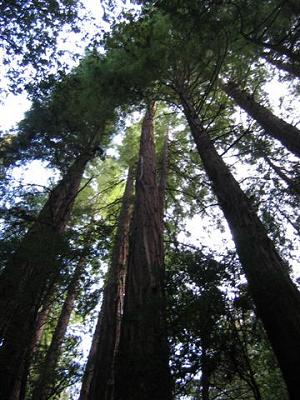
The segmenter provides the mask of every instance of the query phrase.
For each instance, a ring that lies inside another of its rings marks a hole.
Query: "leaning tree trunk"
[[[24,358],[24,364],[22,376],[20,378],[19,384],[15,384],[15,391],[12,397],[20,400],[25,399],[26,393],[27,380],[29,375],[30,367],[33,359],[41,340],[44,330],[45,326],[47,322],[53,299],[50,292],[42,307],[41,311],[38,312],[35,324],[34,331],[31,344],[28,349]]]
[[[60,355],[63,342],[68,326],[73,309],[79,286],[79,281],[83,271],[84,265],[84,259],[81,259],[78,264],[68,287],[66,297],[53,334],[49,348],[46,354],[45,359],[41,367],[39,377],[36,383],[33,391],[32,400],[46,400],[50,397],[55,381],[55,373],[58,360]]]
[[[297,128],[274,115],[271,111],[266,108],[255,101],[251,95],[244,91],[239,89],[237,85],[233,82],[230,82],[226,84],[221,84],[221,88],[231,97],[235,100],[238,105],[242,108],[253,118],[258,122],[265,131],[265,133],[280,141],[282,145],[286,147],[291,152],[300,158],[300,132]]]
[[[300,196],[300,184],[294,179],[292,179],[285,174],[281,169],[281,168],[274,164],[269,157],[265,154],[262,155],[262,156],[266,162],[275,172],[286,184],[287,185],[290,192],[295,195]]]
[[[128,254],[129,230],[133,209],[132,204],[132,200],[134,185],[134,169],[132,166],[129,170],[121,208],[112,256],[111,265],[109,269],[104,288],[103,297],[103,301],[94,336],[83,379],[80,396],[79,400],[97,399],[111,399],[114,391],[114,382],[115,356],[119,341],[121,320],[123,312],[123,303],[125,291],[125,285]]]
[[[130,239],[125,301],[117,363],[116,369],[115,400],[167,400],[172,399],[170,375],[168,363],[168,350],[165,321],[164,277],[162,229],[158,187],[156,180],[156,169],[153,124],[154,111],[154,103],[148,107],[143,123],[141,136],[139,160],[136,183],[136,199]]]
[[[10,260],[6,269],[1,276],[0,293],[0,336],[2,343],[0,350],[0,399],[5,400],[13,400],[18,399],[15,394],[25,366],[25,360],[33,339],[38,311],[43,304],[45,295],[59,274],[56,258],[62,245],[62,235],[69,219],[72,207],[80,185],[81,180],[86,164],[94,156],[94,151],[88,151],[80,156],[70,168],[68,172],[52,192],[34,224],[22,240],[19,247]]]
[[[179,93],[185,114],[205,169],[212,183],[213,189],[230,227],[239,257],[249,284],[249,290],[252,296],[259,316],[263,323],[272,346],[277,358],[290,395],[291,400],[296,400],[300,398],[299,378],[300,374],[300,295],[290,278],[285,264],[277,252],[272,242],[268,237],[263,225],[255,213],[249,201],[223,161],[216,151],[198,116],[187,94]]]
[[[295,77],[300,78],[300,65],[296,63],[285,62],[281,60],[274,58],[273,54],[272,53],[270,54],[265,54],[264,57],[269,63],[275,66],[279,69],[288,73],[294,76]]]

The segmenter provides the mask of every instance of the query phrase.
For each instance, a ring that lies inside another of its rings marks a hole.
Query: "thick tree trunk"
[[[295,50],[292,48],[290,48],[285,45],[281,43],[275,43],[263,41],[262,40],[247,36],[246,38],[252,42],[256,44],[272,51],[276,54],[276,53],[281,56],[283,56],[287,59],[289,63],[293,63],[300,62],[300,52],[294,45]],[[294,37],[289,41],[293,40],[294,44],[297,38],[298,37]]]
[[[300,295],[288,274],[285,264],[276,251],[272,242],[268,237],[264,227],[252,208],[251,204],[221,158],[216,151],[208,135],[202,125],[187,95],[181,91],[180,95],[185,114],[205,169],[212,183],[213,189],[230,227],[239,257],[249,284],[249,290],[253,298],[258,314],[262,321],[281,368],[290,396],[291,400],[296,400],[300,398],[299,378],[300,374]]]
[[[72,311],[73,311],[79,284],[79,281],[83,271],[84,265],[84,261],[82,258],[79,262],[75,270],[67,291],[66,297],[53,334],[50,345],[41,368],[38,380],[33,391],[32,400],[47,400],[50,396],[55,380],[55,372],[61,349],[68,326]]]
[[[167,181],[169,165],[169,134],[168,129],[165,134],[164,140],[161,157],[160,168],[159,190],[159,203],[160,207],[161,217],[162,224],[163,224],[165,205],[166,194],[167,186]]]
[[[143,123],[140,146],[140,153],[136,184],[136,196],[133,220],[131,231],[125,301],[116,371],[115,400],[167,400],[172,399],[170,375],[168,363],[168,350],[165,323],[164,275],[161,212],[159,202],[159,193],[156,178],[156,169],[153,124],[154,111],[154,103],[148,107]]]
[[[272,56],[272,54],[268,54],[263,57],[268,61],[268,62],[275,66],[279,69],[283,71],[287,72],[292,75],[298,78],[300,78],[300,65],[296,63],[285,62],[277,59]]]
[[[11,259],[6,269],[1,276],[0,297],[0,336],[2,343],[0,350],[0,399],[5,400],[13,400],[18,399],[13,394],[24,369],[24,361],[33,340],[38,311],[44,302],[44,296],[57,278],[59,272],[56,260],[56,256],[62,244],[62,234],[69,219],[71,211],[81,180],[86,164],[94,155],[93,151],[81,155],[74,163],[66,175],[51,193],[48,200],[38,216],[37,220],[21,242],[19,247]]]
[[[104,289],[102,307],[100,311],[91,349],[85,371],[80,396],[80,400],[97,399],[112,399],[114,387],[115,356],[119,341],[121,320],[123,312],[123,305],[125,290],[125,285],[128,256],[129,234],[129,229],[133,211],[132,200],[134,185],[134,168],[129,168],[127,181],[122,203],[112,256],[111,265],[108,272]]]
[[[251,95],[244,91],[239,89],[235,83],[230,82],[226,84],[221,84],[221,88],[231,97],[235,100],[238,105],[242,108],[254,119],[258,122],[265,131],[265,133],[280,141],[282,145],[286,147],[291,152],[300,158],[300,131],[295,127],[279,118],[266,108],[255,101]]]

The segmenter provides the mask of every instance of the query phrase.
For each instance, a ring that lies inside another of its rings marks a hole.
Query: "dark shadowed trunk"
[[[285,264],[276,251],[272,242],[268,237],[264,227],[252,208],[251,204],[221,158],[216,151],[197,114],[187,94],[179,93],[184,110],[187,119],[205,169],[212,183],[213,189],[230,227],[239,257],[249,284],[249,289],[254,301],[257,312],[263,323],[272,346],[276,355],[286,383],[288,388],[291,400],[296,400],[300,398],[299,378],[300,374],[300,295],[290,278]]]
[[[298,0],[286,0],[285,3],[286,3],[285,5],[291,10],[294,15],[298,17],[300,14],[300,6]],[[283,4],[284,6],[284,3]]]
[[[33,357],[36,352],[41,340],[44,330],[46,324],[48,319],[49,313],[51,308],[51,304],[53,300],[50,294],[49,295],[43,304],[42,309],[38,312],[37,316],[33,335],[32,342],[24,358],[24,366],[22,376],[20,376],[20,380],[18,384],[16,382],[14,395],[11,397],[14,399],[18,399],[22,400],[25,399],[26,391],[27,379],[29,375],[30,367]]]
[[[38,312],[44,301],[44,296],[57,278],[59,272],[56,257],[62,245],[62,235],[69,219],[72,207],[80,185],[81,180],[86,164],[94,155],[94,151],[88,151],[80,156],[70,168],[66,175],[51,193],[48,200],[39,215],[36,221],[21,242],[19,247],[9,262],[7,267],[1,276],[0,297],[0,335],[2,342],[0,350],[0,400],[15,400],[15,388],[23,373],[24,367],[24,360],[33,340]]]
[[[210,378],[211,372],[210,374],[209,361],[210,363],[209,357],[207,354],[207,349],[204,343],[205,341],[202,340],[201,353],[201,378],[200,382],[201,386],[201,399],[204,400],[209,400],[210,396],[209,397],[210,382]]]
[[[156,167],[153,125],[154,107],[152,103],[148,108],[143,122],[141,135],[139,160],[136,183],[136,196],[133,220],[131,229],[125,302],[121,331],[119,350],[117,357],[116,370],[115,400],[168,400],[172,399],[170,376],[168,361],[168,349],[165,324],[164,276],[163,257],[163,249],[161,215],[158,186],[156,180]]]
[[[82,380],[81,389],[80,393],[79,400],[88,400],[90,395],[91,383],[94,375],[96,362],[97,348],[99,341],[101,329],[101,311],[99,312],[96,327],[94,332],[90,349]]]
[[[271,160],[267,155],[263,155],[263,156],[264,159],[267,163],[284,182],[285,182],[289,189],[291,193],[300,196],[300,185],[293,179],[292,179],[285,174],[280,167],[279,167],[275,164]]]
[[[281,56],[283,56],[287,59],[289,63],[293,63],[300,62],[300,51],[296,48],[295,44],[293,47],[295,48],[288,47],[284,44],[280,43],[275,43],[263,41],[259,39],[252,37],[246,36],[247,39],[260,46],[266,49],[270,50],[276,54],[276,53]],[[290,36],[290,41],[295,43],[295,41],[296,37],[291,38]]]
[[[266,54],[268,55],[264,55],[264,58],[270,63],[275,66],[279,69],[284,71],[296,77],[300,78],[300,65],[296,63],[285,62],[281,60],[274,58],[272,54]]]
[[[80,400],[97,399],[112,399],[114,387],[115,356],[119,341],[120,333],[120,327],[123,310],[123,305],[125,290],[126,271],[128,258],[129,230],[133,209],[132,200],[134,185],[134,168],[129,168],[127,181],[122,203],[114,245],[112,252],[112,258],[111,263],[104,287],[102,309],[101,307],[91,349],[88,359],[84,375],[80,396]]]
[[[84,259],[79,261],[72,278],[68,287],[66,297],[53,334],[49,348],[46,354],[45,359],[42,364],[37,382],[36,382],[32,397],[32,400],[47,400],[50,396],[51,390],[55,382],[55,373],[58,360],[60,355],[63,342],[68,326],[72,311],[73,311],[79,285],[79,281],[83,271],[84,265]]]
[[[221,88],[231,97],[235,100],[238,105],[242,108],[254,119],[258,122],[265,131],[265,133],[280,141],[282,145],[286,147],[291,152],[300,158],[300,132],[297,128],[274,115],[273,113],[266,108],[255,101],[253,97],[245,91],[239,89],[235,83],[231,82],[225,84],[221,84]]]

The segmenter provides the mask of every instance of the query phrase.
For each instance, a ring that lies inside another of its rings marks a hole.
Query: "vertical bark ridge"
[[[103,301],[94,336],[83,379],[80,396],[80,400],[84,400],[97,398],[106,399],[111,399],[114,391],[114,381],[115,359],[116,351],[119,341],[121,320],[123,312],[123,300],[125,292],[125,285],[128,255],[129,230],[133,209],[132,200],[134,185],[134,167],[130,167],[128,173],[126,185],[119,217],[118,225],[113,247],[111,263],[107,276],[103,294]]]
[[[135,206],[130,238],[128,266],[124,311],[122,323],[119,349],[117,357],[116,383],[114,400],[168,400],[172,398],[169,368],[168,363],[168,348],[166,336],[165,318],[163,251],[161,212],[159,201],[159,192],[156,177],[156,169],[153,120],[156,106],[152,103],[148,107],[142,125],[139,160],[137,173]]]
[[[163,223],[165,206],[165,202],[167,186],[167,180],[169,164],[169,128],[167,128],[164,139],[162,151],[161,156],[161,163],[159,182],[159,201],[161,212],[161,219],[163,225]]]
[[[249,284],[249,290],[253,298],[258,314],[262,321],[269,339],[277,358],[290,395],[291,400],[296,400],[300,398],[300,390],[298,382],[300,374],[300,294],[290,278],[284,262],[277,252],[272,242],[268,237],[264,227],[252,208],[249,201],[223,161],[216,151],[208,135],[203,127],[186,93],[180,93],[182,105],[204,167],[212,183],[213,189],[218,199],[221,208],[230,227],[239,257]]]

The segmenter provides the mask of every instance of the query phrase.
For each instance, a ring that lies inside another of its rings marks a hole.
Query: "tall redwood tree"
[[[168,361],[168,350],[165,322],[163,247],[161,215],[161,209],[159,199],[159,190],[157,182],[153,122],[155,106],[152,102],[148,107],[143,121],[136,184],[136,193],[134,213],[131,231],[129,251],[127,283],[119,349],[117,357],[115,393],[114,399],[123,400],[167,400],[172,398],[171,382]]]

